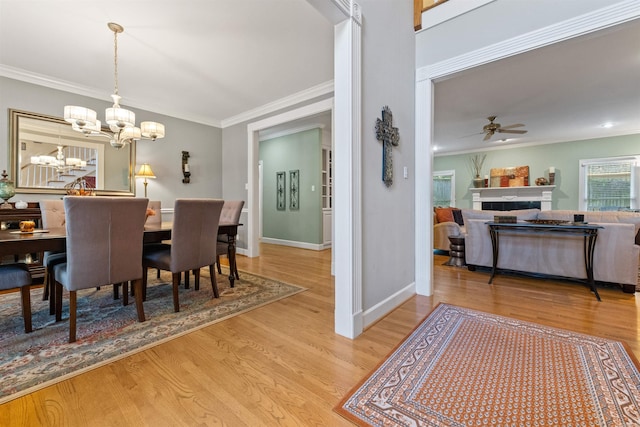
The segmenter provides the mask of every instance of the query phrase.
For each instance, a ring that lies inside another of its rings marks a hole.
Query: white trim
[[[335,26],[335,79],[334,154],[333,159],[334,169],[334,231],[333,250],[335,254],[335,313],[334,318],[335,332],[349,338],[354,338],[363,332],[362,302],[362,189],[361,170],[362,154],[361,150],[362,110],[362,66],[362,29],[360,24],[361,10],[356,4],[352,3],[351,18]]]
[[[615,4],[542,28],[512,38],[507,40],[433,64],[417,69],[417,81],[429,79],[434,80],[461,71],[545,46],[620,24],[638,18],[640,14],[640,3],[636,0],[625,0]]]
[[[258,117],[273,113],[276,111],[284,109],[300,103],[305,102],[318,97],[332,94],[334,90],[334,85],[333,81],[329,81],[272,102],[229,118],[221,120],[221,126],[223,129],[227,127],[254,119]]]
[[[421,21],[421,31],[434,27],[442,23],[482,6],[497,0],[466,0],[464,1],[450,1],[446,2],[422,12]]]
[[[536,186],[506,187],[498,187],[468,188],[472,195],[472,209],[477,210],[482,210],[482,202],[540,202],[541,206],[539,210],[544,211],[552,210],[552,193],[556,186],[550,185]]]
[[[333,116],[333,98],[329,98],[315,103],[252,123],[247,124],[248,142],[247,150],[248,190],[247,198],[248,202],[247,239],[247,256],[252,257],[259,256],[259,220],[260,216],[258,211],[259,205],[259,184],[258,179],[259,173],[258,169],[259,159],[258,151],[259,137],[258,131],[277,125],[282,124],[323,112],[330,111]]]
[[[262,237],[262,242],[265,243],[286,246],[318,251],[326,249],[325,244],[317,244],[305,242],[285,240],[281,239],[270,238]]]
[[[429,80],[423,80],[416,83],[415,131],[416,135],[415,142],[415,218],[415,285],[417,294],[429,296],[433,294],[433,283],[434,279],[433,265],[434,261],[433,250],[433,215],[429,213],[433,211],[432,186],[433,156],[432,144],[433,132],[433,83]]]
[[[282,131],[272,133],[264,135],[262,135],[259,139],[260,142],[291,135],[309,130],[318,129],[324,129],[325,125],[317,123],[315,124],[311,124],[294,128],[286,129]]]
[[[640,196],[638,194],[638,190],[640,186],[638,182],[638,165],[640,165],[640,155],[635,156],[615,156],[607,158],[579,159],[579,211],[587,211],[587,204],[588,192],[586,168],[591,165],[614,163],[631,163],[630,180],[630,209],[637,209]]]
[[[362,316],[363,320],[363,325],[365,328],[370,326],[386,315],[399,307],[403,303],[417,294],[416,293],[415,283],[411,283],[404,288],[395,293],[364,312]]]
[[[106,103],[111,103],[111,94],[105,91],[86,86],[83,86],[63,80],[51,78],[51,77],[5,65],[0,65],[0,75],[9,78],[45,87],[92,98],[104,101]],[[158,108],[157,104],[150,103],[126,97],[126,106],[189,121],[219,128],[221,127],[221,121],[211,119],[210,117],[185,114],[182,110],[173,110],[170,108]]]
[[[202,124],[219,128],[224,128],[263,116],[321,96],[332,94],[334,85],[332,80],[315,86],[242,113],[222,120],[215,119],[205,116],[199,116],[187,114],[180,110],[173,110],[163,107],[159,109],[157,104],[151,104],[127,97],[127,106]],[[110,93],[97,89],[80,85],[60,79],[55,79],[48,76],[0,64],[0,75],[9,78],[41,86],[105,101],[110,102]]]
[[[510,56],[538,48],[574,37],[620,24],[640,17],[640,3],[636,0],[625,0],[587,14],[558,23],[469,53],[418,69],[416,73],[416,183],[430,183],[433,158],[433,83],[439,78]],[[433,295],[433,274],[432,269],[433,259],[432,214],[431,185],[416,185],[415,198],[416,244],[416,292],[422,295]]]

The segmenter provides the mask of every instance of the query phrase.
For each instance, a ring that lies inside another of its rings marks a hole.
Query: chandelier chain
[[[118,45],[117,40],[118,32],[114,30],[114,93],[119,96],[118,79]]]

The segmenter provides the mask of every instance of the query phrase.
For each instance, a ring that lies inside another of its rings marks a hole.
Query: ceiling
[[[305,0],[94,0],[0,0],[0,75],[23,75],[74,92],[108,100],[113,90],[113,35],[106,24],[113,20],[126,28],[118,38],[119,86],[123,106],[129,106],[220,127],[247,113],[302,91],[331,82],[333,78],[333,26]],[[435,86],[435,137],[436,155],[502,148],[506,145],[539,144],[620,135],[640,132],[640,19],[611,29],[566,41],[469,70],[439,81]],[[528,132],[512,140],[500,142],[508,134],[497,134],[487,142],[483,142],[482,128],[490,115],[497,115],[496,122],[505,125],[521,123]],[[606,122],[613,122],[612,128],[601,127]]]
[[[640,133],[640,19],[605,30],[562,42],[465,71],[435,84],[435,110],[434,143],[437,155],[525,145],[551,143]],[[502,125],[523,124],[528,133],[521,135],[497,133],[487,142],[483,142],[482,127],[489,123],[487,116],[497,116],[496,122]],[[603,123],[613,123],[611,128],[604,128]]]
[[[333,26],[305,0],[93,0],[0,0],[0,75],[19,73],[36,77],[73,92],[110,100],[109,96],[113,91],[113,34],[106,25],[111,21],[121,24],[125,31],[118,36],[118,59],[119,89],[123,105],[217,126],[239,115],[313,87],[331,82],[333,78]]]

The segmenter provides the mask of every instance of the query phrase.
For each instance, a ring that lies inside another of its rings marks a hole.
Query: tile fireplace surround
[[[540,202],[542,212],[543,211],[552,209],[552,193],[556,185],[547,185],[545,186],[504,187],[496,187],[474,188],[469,189],[472,194],[472,208],[475,210],[482,210],[482,202]]]

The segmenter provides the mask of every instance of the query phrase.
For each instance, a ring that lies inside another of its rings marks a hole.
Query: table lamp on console
[[[150,178],[155,179],[156,177],[153,172],[149,164],[145,163],[140,166],[140,167],[138,171],[135,176],[137,178],[144,178],[144,197],[147,198],[147,187],[148,183],[147,178]]]

